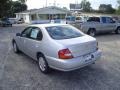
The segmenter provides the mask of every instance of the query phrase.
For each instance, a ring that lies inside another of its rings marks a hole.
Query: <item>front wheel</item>
[[[120,27],[118,27],[115,32],[116,34],[120,34]]]
[[[17,42],[13,42],[13,51],[16,53],[20,52],[19,51],[18,47],[16,43]]]
[[[96,33],[97,32],[93,29],[90,29],[87,34],[93,37],[95,37]]]
[[[46,74],[49,73],[50,69],[46,60],[44,56],[43,55],[39,55],[38,58],[38,64],[41,71],[41,72]]]

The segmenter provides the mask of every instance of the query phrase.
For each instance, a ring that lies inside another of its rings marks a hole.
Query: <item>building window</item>
[[[46,14],[40,14],[38,15],[40,19],[41,20],[48,20],[48,15]]]
[[[61,19],[65,19],[66,14],[65,16],[65,14],[61,14]]]
[[[32,14],[31,16],[31,20],[37,20],[37,18],[36,14]]]

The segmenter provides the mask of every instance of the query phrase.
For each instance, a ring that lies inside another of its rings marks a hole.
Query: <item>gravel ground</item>
[[[48,75],[45,75],[41,73],[37,65],[37,62],[33,60],[27,56],[21,53],[19,54],[15,54],[12,50],[11,40],[13,36],[14,36],[16,32],[20,32],[25,26],[21,25],[15,25],[12,27],[3,27],[5,28],[0,27],[0,90],[120,90],[120,35],[112,34],[108,34],[100,35],[96,37],[99,42],[99,46],[103,53],[101,60],[97,61],[96,64],[82,68],[78,70],[70,72],[62,72],[54,70]]]

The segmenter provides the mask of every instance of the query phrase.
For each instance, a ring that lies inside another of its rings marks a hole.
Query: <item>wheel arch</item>
[[[95,30],[95,31],[97,30],[93,27],[92,27],[88,29],[87,34],[88,34],[90,30]]]
[[[119,27],[120,29],[120,26],[117,26],[116,31]]]
[[[16,42],[13,38],[12,43],[12,45],[15,41]]]
[[[43,56],[45,55],[41,52],[37,52],[36,54],[36,58],[38,61],[39,56]]]
[[[88,29],[88,31],[91,30],[95,30],[96,32],[96,28],[92,27]]]

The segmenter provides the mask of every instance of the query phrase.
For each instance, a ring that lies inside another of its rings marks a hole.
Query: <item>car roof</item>
[[[67,24],[34,24],[29,26],[36,27],[49,27],[54,26],[58,26],[69,25]]]

